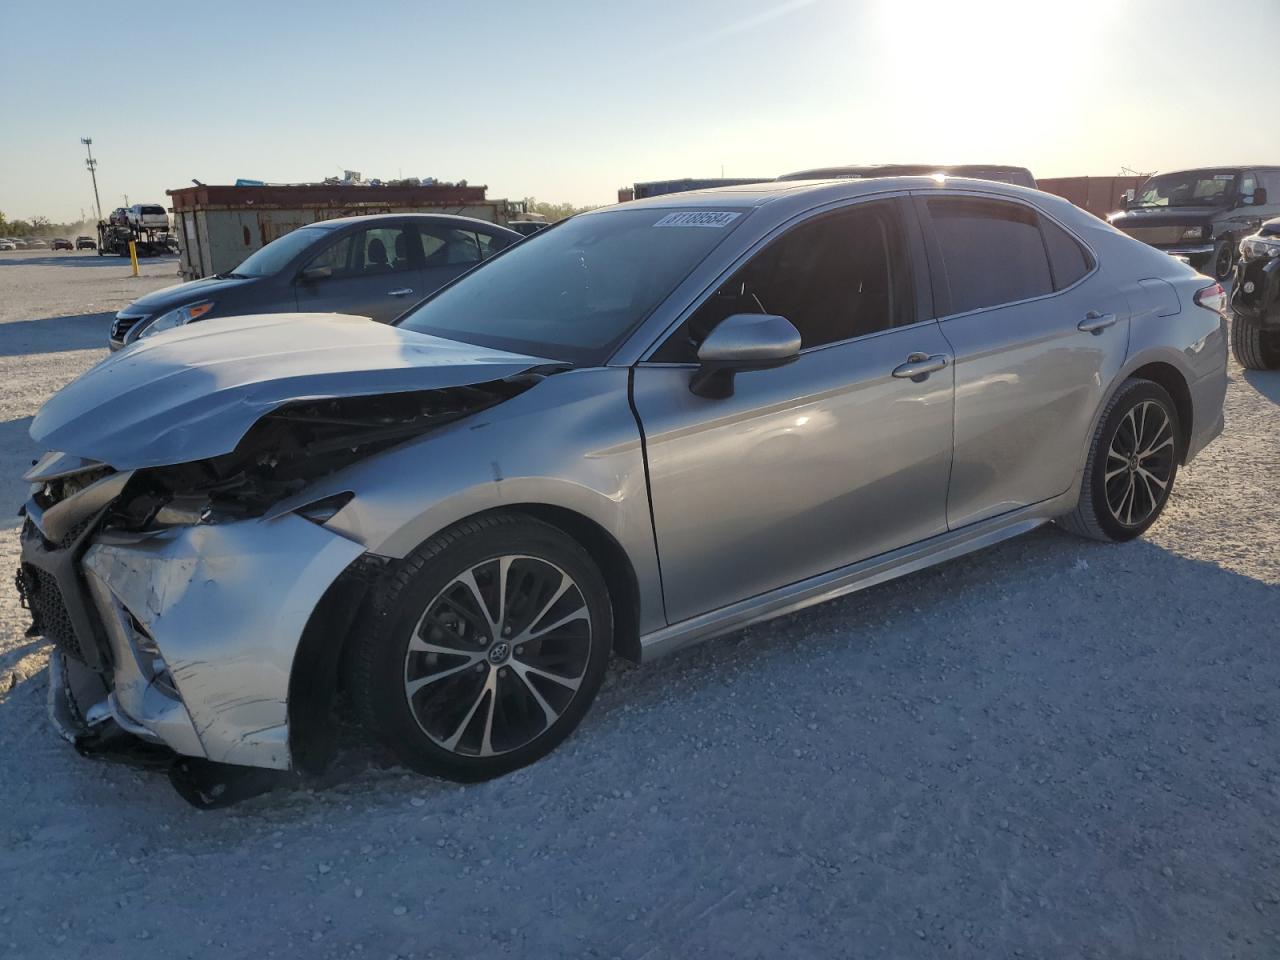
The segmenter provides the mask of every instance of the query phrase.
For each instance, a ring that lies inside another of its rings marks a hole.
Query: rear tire
[[[1181,456],[1181,430],[1175,404],[1165,389],[1151,381],[1132,379],[1125,381],[1108,402],[1090,446],[1076,509],[1056,521],[1061,527],[1083,537],[1108,542],[1123,542],[1141,535],[1159,518],[1172,490]]]
[[[1232,352],[1236,359],[1243,367],[1253,370],[1271,370],[1280,369],[1280,330],[1265,330],[1257,322],[1235,315],[1230,322],[1230,339]]]
[[[1226,281],[1232,274],[1234,267],[1237,248],[1235,242],[1228,237],[1221,240],[1213,253],[1212,268],[1214,278],[1221,283]]]
[[[602,682],[612,643],[612,609],[606,584],[587,551],[558,528],[518,514],[496,514],[458,524],[421,545],[379,591],[374,619],[357,639],[352,658],[351,691],[360,718],[409,768],[463,783],[489,779],[527,765],[549,753],[574,730],[590,706]]]

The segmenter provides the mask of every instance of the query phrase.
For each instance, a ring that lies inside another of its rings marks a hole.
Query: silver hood
[[[121,470],[189,462],[229,453],[258,419],[281,405],[295,401],[433,390],[503,379],[550,361],[425,335],[353,316],[334,314],[278,314],[210,320],[148,338],[101,361],[52,397],[34,418],[29,434],[43,447],[106,463]]]

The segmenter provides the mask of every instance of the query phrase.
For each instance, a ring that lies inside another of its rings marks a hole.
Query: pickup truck
[[[1122,210],[1108,215],[1107,220],[1118,229],[1171,255],[1183,257],[1195,268],[1223,282],[1232,274],[1241,239],[1255,232],[1263,222],[1280,214],[1280,167],[1253,167],[1233,166],[1162,173],[1148,178],[1136,190],[1133,198],[1122,202]]]

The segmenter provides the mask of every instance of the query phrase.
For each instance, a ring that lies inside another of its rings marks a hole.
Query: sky
[[[104,212],[129,201],[168,203],[164,189],[249,178],[281,183],[315,181],[353,169],[372,177],[426,176],[489,185],[489,196],[596,205],[615,202],[618,188],[637,181],[685,177],[766,177],[826,163],[975,162],[1025,164],[1037,176],[1102,175],[1203,165],[1280,161],[1280,126],[1272,93],[1280,0],[709,0],[482,2],[419,0],[132,2],[0,0],[0,209],[10,218],[77,219],[94,205],[81,137],[92,136]]]

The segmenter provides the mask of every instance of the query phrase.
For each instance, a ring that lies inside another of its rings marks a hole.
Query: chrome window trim
[[[927,325],[938,323],[937,319],[930,317],[912,323],[887,328],[858,336],[816,345],[801,349],[797,356],[801,357],[832,348],[845,346],[904,331],[921,328]],[[638,362],[646,368],[696,369],[701,365],[696,361],[657,361],[643,359]]]
[[[911,196],[927,199],[934,197],[971,197],[1017,204],[1029,208],[1057,225],[1087,250],[1093,260],[1093,268],[1069,286],[1033,297],[974,308],[969,310],[941,315],[934,318],[940,323],[953,319],[1005,308],[1038,302],[1067,294],[1088,280],[1100,271],[1101,261],[1093,247],[1077,235],[1075,231],[1048,212],[1037,205],[1020,197],[1014,197],[1001,193],[986,192],[974,189],[953,189],[936,192],[910,191]],[[930,229],[932,225],[926,226],[922,223],[922,229]],[[1052,265],[1050,261],[1050,274],[1052,277]],[[1049,253],[1046,248],[1046,260]]]
[[[694,368],[698,364],[689,362],[656,362],[651,359],[653,355],[682,324],[707,301],[720,286],[749,260],[780,236],[806,220],[834,211],[883,200],[910,196],[910,191],[899,188],[828,201],[806,208],[776,226],[755,242],[722,271],[687,305],[676,316],[648,346],[639,351],[640,357],[634,362],[648,366],[678,368]],[[813,351],[846,344],[935,321],[931,317],[839,341],[815,345],[801,350],[800,356]]]

